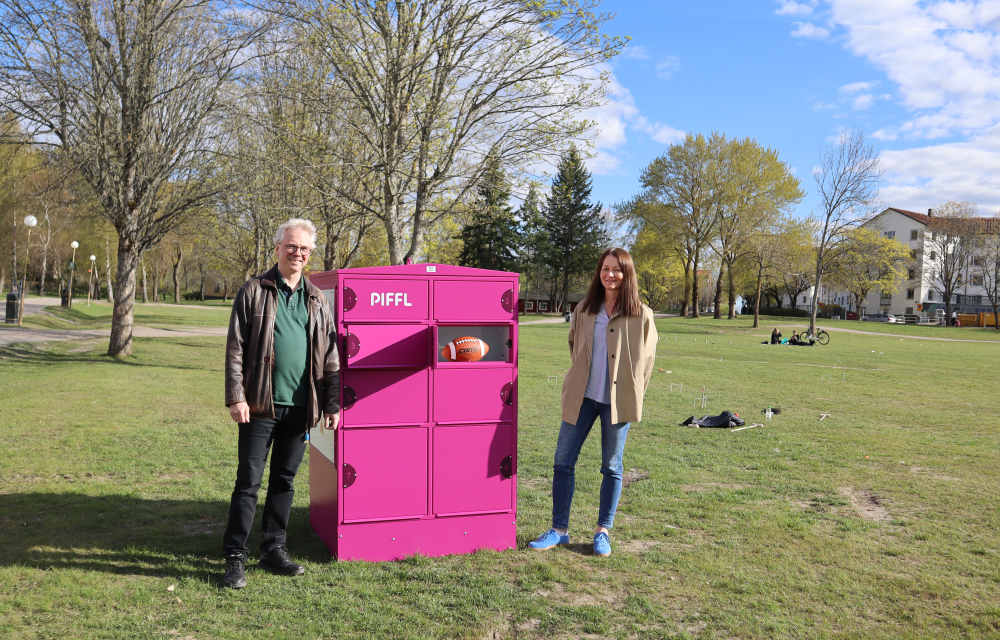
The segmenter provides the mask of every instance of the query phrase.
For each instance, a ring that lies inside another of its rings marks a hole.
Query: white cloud
[[[647,50],[640,45],[629,44],[625,47],[624,51],[621,55],[625,58],[641,60],[647,60],[650,56]]]
[[[839,87],[838,92],[842,94],[853,94],[862,91],[866,91],[875,85],[871,82],[856,82]]]
[[[882,69],[890,79],[898,85],[902,105],[914,111],[914,116],[899,127],[899,132],[910,137],[936,138],[958,134],[970,135],[1000,122],[1000,38],[996,23],[1000,18],[1000,2],[989,0],[981,2],[959,1],[885,0],[878,2],[863,0],[827,0],[831,8],[831,21],[844,26],[847,34],[845,44],[850,51]]]
[[[796,28],[791,35],[797,37],[823,39],[829,36],[830,31],[822,27],[818,27],[811,23],[807,22],[795,22]]]
[[[679,70],[679,58],[676,56],[669,56],[658,62],[656,66],[657,74],[661,79],[668,80],[672,78],[675,71]]]
[[[854,98],[852,105],[852,109],[857,111],[860,110],[865,110],[871,107],[874,103],[875,97],[871,94],[863,94]]]
[[[587,160],[588,169],[599,176],[617,173],[621,167],[622,160],[616,153],[627,141],[627,131],[631,130],[647,134],[654,140],[662,144],[670,144],[684,138],[684,132],[659,122],[650,123],[648,119],[641,114],[630,91],[619,83],[612,73],[609,86],[610,102],[600,107],[588,110],[585,115],[589,119],[595,121],[598,133],[594,142],[595,156]]]
[[[876,130],[872,135],[872,137],[879,140],[888,141],[892,141],[897,139],[898,133],[896,129],[892,127]]]
[[[882,191],[883,198],[893,206],[918,211],[952,200],[978,202],[981,214],[987,215],[1000,209],[1000,127],[994,127],[966,141],[902,150],[884,151],[881,156],[881,166],[886,171],[887,185]]]
[[[791,15],[795,16],[806,15],[810,15],[813,11],[813,7],[809,5],[796,2],[793,0],[777,0],[779,5],[778,9],[774,10],[776,15]]]

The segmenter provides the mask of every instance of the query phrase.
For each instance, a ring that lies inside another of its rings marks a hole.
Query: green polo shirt
[[[302,280],[293,292],[279,273],[277,277],[278,293],[276,303],[273,340],[273,403],[281,405],[306,406],[308,398],[308,345],[307,328],[308,316],[306,287]]]

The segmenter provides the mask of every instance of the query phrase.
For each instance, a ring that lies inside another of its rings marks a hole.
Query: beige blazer
[[[616,314],[609,320],[606,336],[608,357],[609,377],[611,388],[611,417],[613,423],[636,422],[641,421],[643,400],[654,366],[658,337],[651,309],[643,304],[641,317],[629,317]],[[562,393],[562,420],[575,425],[584,399],[590,371],[596,315],[583,312],[579,305],[572,318],[568,339],[571,356],[571,367],[565,378]]]

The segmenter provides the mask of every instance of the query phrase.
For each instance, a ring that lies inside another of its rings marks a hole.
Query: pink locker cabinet
[[[471,552],[483,548],[502,550],[514,547],[516,528],[517,358],[517,310],[518,274],[444,265],[423,264],[392,267],[349,269],[312,274],[309,279],[327,295],[336,319],[341,360],[341,428],[335,433],[313,434],[310,450],[311,524],[338,560],[393,560],[416,554],[432,556]],[[489,352],[478,362],[449,362],[440,353],[450,340],[464,336],[477,337],[489,346]]]

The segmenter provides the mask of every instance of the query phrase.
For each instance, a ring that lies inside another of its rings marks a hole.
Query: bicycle
[[[825,345],[829,343],[830,339],[828,332],[818,328],[815,335],[812,334],[809,329],[804,330],[800,335],[800,340],[807,341],[810,339],[814,339],[819,345]]]

